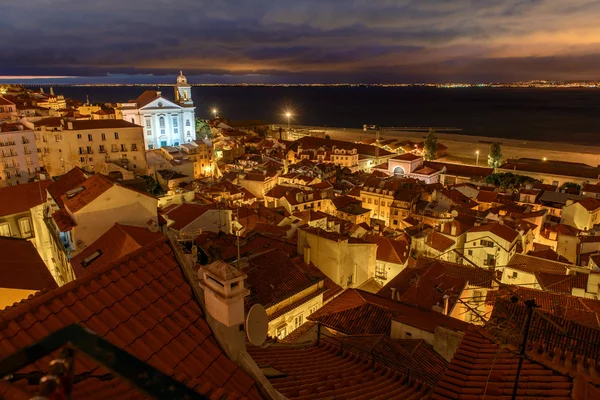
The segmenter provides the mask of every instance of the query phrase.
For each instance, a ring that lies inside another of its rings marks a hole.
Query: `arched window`
[[[159,124],[160,128],[165,128],[165,122],[164,117],[160,117],[159,120]]]

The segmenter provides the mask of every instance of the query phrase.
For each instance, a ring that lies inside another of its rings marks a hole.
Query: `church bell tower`
[[[183,107],[193,107],[193,103],[191,95],[191,86],[188,84],[187,79],[182,73],[182,70],[177,78],[175,88],[175,102],[179,105]]]

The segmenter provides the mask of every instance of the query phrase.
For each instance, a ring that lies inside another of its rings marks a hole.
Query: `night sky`
[[[197,76],[198,82],[382,82],[436,82],[451,81],[480,82],[534,79],[600,79],[600,2],[593,0],[322,0],[177,0],[19,0],[2,1],[0,26],[0,75],[70,75],[143,74],[172,75],[181,69],[189,76]]]

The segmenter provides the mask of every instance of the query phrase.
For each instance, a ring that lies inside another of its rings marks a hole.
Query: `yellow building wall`
[[[0,288],[0,310],[12,305],[25,299],[29,296],[37,292],[36,290],[13,289],[11,288]]]

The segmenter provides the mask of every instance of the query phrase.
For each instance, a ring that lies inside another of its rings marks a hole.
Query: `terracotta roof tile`
[[[568,264],[522,254],[516,253],[509,261],[506,267],[514,269],[532,274],[538,272],[543,272],[558,275],[566,275],[568,269],[570,265]]]
[[[391,299],[356,289],[346,289],[344,292],[307,318],[315,322],[319,322],[323,325],[342,333],[350,335],[371,334],[390,334],[392,319],[414,326],[432,333],[437,326],[443,325],[458,330],[466,329],[467,323],[436,312],[401,303]]]
[[[483,328],[473,326],[464,336],[446,372],[434,390],[430,399],[434,400],[451,399],[455,400],[488,399],[502,399],[509,398],[512,393],[519,356],[508,350],[501,348],[481,333]],[[569,377],[556,374],[553,370],[525,358],[521,372],[516,398],[533,400],[542,398],[566,400],[571,398],[572,382]]]
[[[175,207],[167,212],[162,214],[167,216],[169,220],[173,220],[175,222],[168,227],[176,230],[180,230],[184,228],[193,222],[198,218],[210,210],[211,210],[211,206],[205,206],[194,204],[187,203],[183,203]]]
[[[295,265],[307,274],[320,278],[324,280],[324,287],[328,289],[323,295],[323,305],[329,301],[343,291],[342,287],[334,282],[326,275],[312,263],[306,264],[301,256],[299,256],[292,259]]]
[[[511,243],[519,236],[519,232],[503,224],[499,223],[489,223],[485,224],[471,228],[467,233],[476,232],[488,232],[497,236]]]
[[[32,290],[55,289],[57,285],[54,279],[38,253],[32,242],[24,239],[0,237],[0,271],[0,288]]]
[[[66,173],[62,175],[48,187],[48,192],[62,209],[63,203],[61,198],[66,192],[81,186],[87,179],[88,175],[79,167],[75,167]]]
[[[100,174],[96,174],[85,180],[80,186],[85,189],[69,198],[69,193],[62,194],[61,198],[62,202],[67,206],[70,212],[74,213],[80,210],[89,204],[108,190],[114,186],[114,183],[106,177]]]
[[[370,357],[344,351],[334,344],[324,341],[319,345],[301,347],[282,345],[260,348],[253,347],[247,350],[260,367],[270,367],[280,372],[283,376],[269,378],[275,389],[290,399],[367,399],[371,400],[388,399],[403,399],[418,400],[428,398],[430,390],[429,386],[417,380],[409,379],[402,373],[377,363],[372,368]]]
[[[577,272],[572,275],[563,275],[551,274],[543,272],[536,272],[535,275],[542,289],[547,291],[571,294],[574,288],[587,290],[587,285],[589,274]]]
[[[67,232],[77,225],[67,210],[61,209],[52,214],[52,217],[60,231],[63,232]]]
[[[393,294],[395,299],[401,302],[418,306],[430,310],[434,306],[443,306],[445,293],[450,295],[449,304],[449,311],[451,311],[456,303],[456,299],[467,285],[474,287],[493,288],[493,282],[491,274],[487,271],[477,268],[428,258],[419,257],[415,268],[406,268],[390,281],[379,291],[378,295],[391,299]]]
[[[592,211],[596,210],[600,208],[600,200],[593,198],[588,197],[588,198],[583,199],[576,202],[578,204],[584,207],[587,211]]]
[[[139,97],[134,100],[129,101],[135,104],[136,102],[137,108],[141,108],[148,104],[154,100],[161,97],[159,93],[159,92],[152,90],[145,90]]]
[[[431,247],[439,252],[443,252],[447,250],[451,247],[455,245],[455,241],[436,231],[434,231],[428,235],[425,241],[425,244]]]
[[[147,228],[116,224],[91,244],[71,259],[71,264],[77,277],[80,277],[114,262],[136,250],[150,243],[162,239],[163,235],[157,232],[150,232]],[[82,262],[97,251],[101,252],[100,256],[87,265],[83,267]]]
[[[406,263],[408,258],[410,246],[408,242],[409,240],[404,234],[403,239],[398,240],[376,235],[366,235],[365,240],[368,242],[377,244],[377,252],[376,259],[382,261],[402,265]]]
[[[45,180],[36,182],[4,187],[0,188],[0,217],[25,212],[36,206],[45,203],[47,198],[46,191],[48,187],[52,184],[52,180]]]
[[[50,333],[74,323],[82,324],[137,357],[191,387],[202,388],[209,394],[215,393],[219,387],[224,387],[233,396],[245,396],[250,399],[261,399],[254,383],[227,358],[213,337],[211,330],[193,296],[190,284],[186,281],[167,241],[163,239],[157,243],[152,243],[128,255],[115,264],[104,267],[57,289],[36,296],[18,305],[0,313],[0,351],[4,357],[10,351],[29,345]],[[106,393],[116,400],[142,397],[131,390],[112,391],[120,381],[114,377],[93,387],[99,398],[107,398]],[[75,374],[90,372],[94,365],[83,360],[76,363]],[[92,381],[86,380],[74,385],[76,391],[88,390]],[[52,357],[44,357],[38,364],[47,366]],[[23,385],[24,389],[32,394],[38,387]],[[86,399],[95,398],[85,395]]]
[[[322,278],[316,276],[308,275],[298,268],[287,255],[279,249],[276,248],[257,255],[250,257],[240,270],[248,274],[246,281],[251,293],[246,299],[248,307],[259,302],[266,308],[272,306],[311,286],[316,285]]]
[[[443,375],[449,363],[422,340],[414,339],[393,339],[385,335],[358,335],[356,336],[338,336],[334,338],[322,337],[322,340],[336,344],[342,342],[345,350],[359,355],[372,354],[374,359],[385,366],[411,376],[432,386],[436,385]]]

